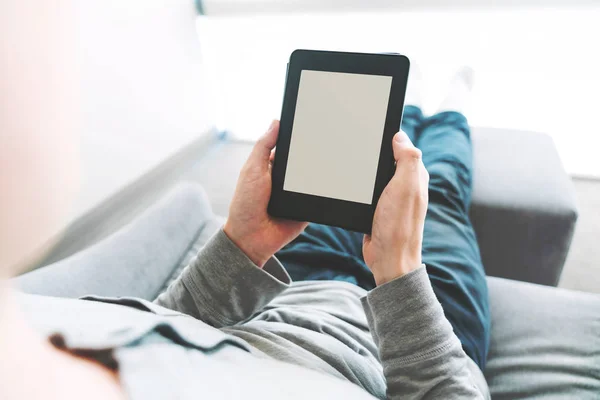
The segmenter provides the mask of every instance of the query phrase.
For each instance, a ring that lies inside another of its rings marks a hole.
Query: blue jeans
[[[402,127],[417,147],[422,150],[424,163],[430,175],[428,211],[425,222],[422,258],[426,266],[434,291],[466,354],[484,370],[489,343],[490,331],[490,317],[487,284],[476,238],[468,214],[471,199],[472,177],[472,151],[469,126],[466,119],[461,113],[445,112],[426,118],[416,106],[406,106]],[[375,287],[373,276],[364,262],[362,254],[362,234],[324,225],[311,224],[299,237],[279,252],[277,256],[294,280],[339,280],[353,283],[367,290]]]

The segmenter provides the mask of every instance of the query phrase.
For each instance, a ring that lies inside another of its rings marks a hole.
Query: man
[[[71,170],[65,152],[72,142],[68,137],[73,104],[62,96],[69,80],[59,69],[41,67],[30,58],[0,57],[3,86],[10,82],[13,90],[0,92],[5,111],[0,114],[0,186],[5,195],[0,202],[1,273],[0,294],[0,399],[240,398],[481,398],[489,396],[483,373],[489,338],[487,291],[475,237],[467,215],[470,198],[471,164],[469,130],[465,118],[459,112],[472,85],[468,70],[458,75],[443,112],[426,119],[418,107],[406,107],[403,129],[392,141],[397,170],[377,204],[372,235],[367,237],[335,228],[272,219],[265,213],[270,192],[270,159],[279,130],[275,121],[254,148],[241,173],[227,221],[180,276],[153,304],[137,299],[90,298],[77,300],[18,294],[8,286],[7,276],[16,272],[56,226],[58,211],[70,191],[60,190],[75,180],[65,178]],[[10,20],[20,2],[4,3],[2,29],[23,29]],[[29,79],[40,72],[51,74],[53,85],[28,85]],[[33,56],[42,54],[34,39],[23,49]],[[54,131],[53,141],[41,145],[43,132]],[[419,104],[413,89],[407,101]],[[6,55],[15,49],[4,46],[0,55]],[[57,158],[53,144],[64,152]],[[40,58],[46,62],[55,52]],[[10,102],[11,93],[18,101]]]

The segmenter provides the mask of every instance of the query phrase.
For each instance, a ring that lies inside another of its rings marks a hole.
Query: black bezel
[[[392,149],[392,140],[394,135],[400,128],[409,69],[409,61],[407,57],[395,54],[372,54],[303,50],[296,50],[291,54],[288,67],[281,117],[280,129],[276,147],[276,152],[272,170],[272,192],[267,212],[274,217],[332,225],[359,232],[370,233],[376,205],[381,194],[394,173],[394,161]],[[300,79],[301,70],[310,70],[392,76],[392,82],[372,202],[368,205],[360,203],[286,191],[283,188]]]

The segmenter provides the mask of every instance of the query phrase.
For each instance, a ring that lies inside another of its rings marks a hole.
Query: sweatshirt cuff
[[[434,292],[424,265],[401,277],[386,283],[374,289],[361,299],[374,339],[379,347],[382,358],[393,357],[396,362],[412,362],[427,359],[446,352],[460,343],[453,333],[452,327],[446,318],[441,305],[437,299]]]
[[[245,320],[268,304],[274,298],[290,286],[291,279],[279,261],[274,257],[268,260],[262,269],[257,266],[230,240],[221,228],[207,243],[199,253],[192,266],[186,269],[182,277],[184,285],[188,287],[195,294],[197,306],[204,311],[203,320],[209,319],[213,326],[229,326]]]

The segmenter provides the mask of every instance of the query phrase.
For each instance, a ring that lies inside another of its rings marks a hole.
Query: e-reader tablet
[[[295,50],[289,59],[279,133],[272,170],[272,192],[267,212],[274,217],[332,225],[359,232],[370,233],[375,210],[379,197],[394,173],[394,161],[392,147],[393,136],[400,129],[410,62],[407,57],[395,54],[371,54],[302,50]]]

